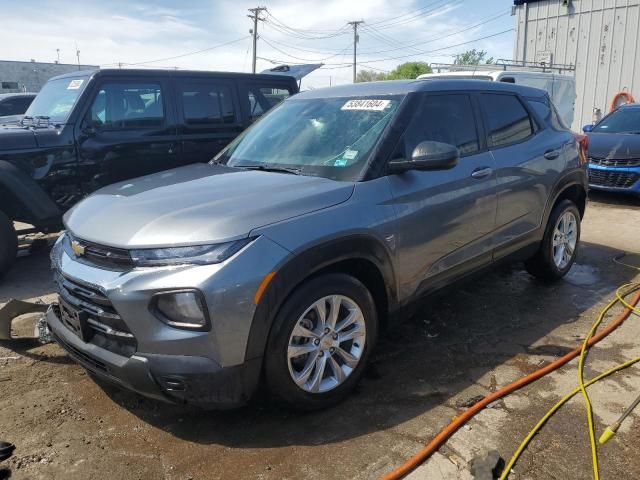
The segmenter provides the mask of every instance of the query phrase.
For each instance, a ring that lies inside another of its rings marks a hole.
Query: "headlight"
[[[209,320],[206,305],[201,293],[196,290],[181,290],[183,291],[162,292],[155,295],[152,300],[150,307],[155,316],[168,325],[178,328],[182,328],[196,330],[209,330]]]
[[[189,264],[198,265],[213,264],[222,262],[229,258],[255,239],[253,237],[236,241],[213,245],[206,245],[152,249],[138,249],[130,251],[131,258],[136,266],[160,266]]]

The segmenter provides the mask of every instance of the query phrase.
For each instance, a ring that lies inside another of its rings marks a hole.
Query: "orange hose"
[[[420,465],[436,452],[453,434],[489,404],[527,385],[556,370],[578,356],[581,352],[582,346],[579,346],[567,354],[542,368],[509,384],[490,394],[469,408],[438,433],[429,443],[403,464],[387,474],[383,476],[381,480],[394,480],[402,478]],[[607,336],[622,324],[632,312],[631,308],[626,307],[608,326],[599,333],[593,336],[588,343],[589,347],[597,343]],[[639,290],[630,302],[630,306],[635,306],[640,300],[640,292]]]
[[[614,95],[609,107],[609,111],[612,111],[616,109],[618,105],[618,101],[620,98],[624,98],[626,102],[624,103],[635,103],[635,99],[631,93],[624,91],[620,91]]]

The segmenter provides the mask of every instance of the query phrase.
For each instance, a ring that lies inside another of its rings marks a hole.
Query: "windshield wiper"
[[[301,175],[301,169],[297,168],[285,167],[272,166],[260,165],[234,165],[233,168],[242,168],[250,170],[256,170],[272,172],[287,173],[297,175]]]

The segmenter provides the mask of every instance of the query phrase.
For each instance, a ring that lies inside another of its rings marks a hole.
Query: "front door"
[[[167,84],[163,81],[136,79],[129,80],[104,80],[96,89],[91,104],[76,132],[79,156],[79,167],[86,194],[108,184],[168,169],[177,165],[178,149],[174,117],[166,101]]]
[[[449,170],[435,171],[412,171],[388,177],[399,221],[396,242],[398,273],[402,298],[408,298],[440,285],[458,274],[490,262],[497,204],[494,162],[490,152],[486,151],[471,98],[468,94],[429,94],[424,97],[403,137],[394,157],[409,158],[416,145],[422,141],[431,140],[456,145],[461,155],[458,165]]]

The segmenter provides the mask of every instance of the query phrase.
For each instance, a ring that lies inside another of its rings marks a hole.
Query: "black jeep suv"
[[[290,76],[158,70],[98,70],[81,71],[52,78],[36,97],[20,124],[0,127],[0,276],[7,271],[16,256],[18,243],[13,221],[34,225],[35,231],[46,232],[60,230],[62,213],[86,195],[105,185],[186,164],[208,161],[258,117],[284,98],[299,92],[296,80]]]

